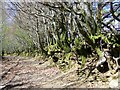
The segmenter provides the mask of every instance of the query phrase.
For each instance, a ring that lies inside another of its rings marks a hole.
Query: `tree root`
[[[8,90],[17,86],[21,86],[27,83],[18,83],[16,84],[9,84],[5,85],[1,88],[0,89],[3,90]]]
[[[72,69],[69,71],[58,76],[53,79],[46,82],[40,85],[47,85],[45,84],[50,83],[56,80],[58,80],[58,79],[63,77],[68,74],[72,73],[77,70],[77,68],[73,68],[75,69]]]
[[[8,73],[9,71],[10,73],[10,70],[19,65],[19,58],[17,62],[14,66],[13,66],[9,68],[9,69],[2,73],[1,77],[0,75],[1,79],[2,80]],[[14,75],[12,79],[9,80],[9,81],[2,85],[3,86],[9,83],[14,79],[15,75]]]
[[[5,74],[6,76],[9,71],[10,73],[10,70],[17,66],[19,63],[18,61],[17,64],[16,64],[12,67],[9,68],[9,69],[2,73],[2,75],[0,75],[0,76],[2,80],[5,76]]]

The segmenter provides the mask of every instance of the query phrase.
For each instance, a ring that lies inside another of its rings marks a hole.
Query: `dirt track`
[[[77,68],[75,68],[75,67],[68,71],[69,72],[64,73],[59,70],[59,68],[55,67],[50,67],[50,63],[49,61],[45,62],[42,64],[40,64],[40,61],[38,61],[33,58],[16,57],[12,56],[14,57],[10,56],[12,57],[7,57],[2,63],[0,66],[0,68],[2,68],[0,85],[0,88],[5,88],[9,89],[16,88],[32,88],[30,87],[37,88],[67,88],[65,87],[72,88],[109,88],[109,82],[104,80],[103,81],[95,79],[96,74],[94,77],[92,75],[89,79],[85,80],[84,79],[84,78],[79,79],[76,73]],[[104,78],[104,75],[103,76]]]

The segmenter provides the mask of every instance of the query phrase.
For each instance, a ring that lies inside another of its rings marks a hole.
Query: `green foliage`
[[[28,14],[27,11],[22,13],[24,13],[31,19],[25,18],[25,20],[21,21],[21,22],[26,23],[24,24],[30,28],[27,28],[17,29],[15,33],[15,41],[16,41],[14,45],[17,44],[14,47],[13,53],[20,53],[21,55],[30,56],[34,56],[39,55],[40,52],[45,53],[45,55],[51,58],[52,58],[53,62],[57,65],[64,71],[72,67],[72,62],[71,58],[76,57],[75,61],[83,68],[85,67],[87,60],[88,57],[93,57],[98,56],[100,58],[104,56],[104,49],[106,49],[111,48],[111,52],[115,50],[119,51],[120,47],[120,34],[116,33],[113,33],[114,30],[108,23],[107,26],[104,26],[106,22],[102,19],[102,7],[103,9],[102,3],[98,3],[98,8],[95,15],[92,8],[92,3],[87,2],[83,3],[87,10],[81,6],[81,3],[76,3],[78,4],[72,3],[68,3],[62,2],[64,3],[41,3],[43,7],[44,6],[43,10],[40,8],[35,7],[37,11],[33,11],[37,14],[33,15],[34,14],[30,12]],[[107,32],[104,27],[106,27],[111,30]],[[11,48],[11,46],[5,46],[7,52],[8,49],[9,51],[8,47]],[[7,38],[5,41],[4,39],[4,43],[8,44]],[[4,34],[5,35],[6,34],[8,29],[5,29]],[[39,12],[43,11],[43,15],[42,16]],[[27,19],[30,22],[26,24]],[[24,4],[21,9],[23,8],[24,10]],[[33,20],[32,22],[33,16],[35,20]],[[21,23],[20,22],[20,24],[21,27]],[[13,42],[10,43],[13,44]]]
[[[59,60],[57,64],[60,68],[61,70],[65,72],[73,66],[74,66],[73,63],[74,62],[70,59],[73,55],[73,53],[71,51],[70,53],[66,53],[61,56],[63,57],[59,57]]]
[[[15,39],[14,39],[12,34],[10,33],[11,29],[5,25],[3,25],[3,28],[1,34],[0,32],[0,36],[3,38],[1,38],[2,40],[1,45],[2,43],[2,52],[4,52],[4,54],[10,54],[14,52],[15,48],[18,48],[18,43],[15,42]]]

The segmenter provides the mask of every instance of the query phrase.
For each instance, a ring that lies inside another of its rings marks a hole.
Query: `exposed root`
[[[76,68],[70,70],[69,71],[58,76],[54,78],[53,79],[46,82],[40,85],[45,85],[54,81],[59,79],[60,78],[61,78],[67,75],[68,74],[72,73],[78,69]]]
[[[8,90],[15,87],[24,85],[25,84],[27,83],[18,83],[16,84],[8,84],[1,87],[3,88],[0,88],[2,90]]]

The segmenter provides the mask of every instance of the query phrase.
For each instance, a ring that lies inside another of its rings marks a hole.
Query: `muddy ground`
[[[87,78],[84,77],[84,75],[80,77],[79,78],[76,72],[77,68],[77,66],[72,68],[66,72],[62,72],[57,66],[53,66],[49,65],[52,63],[49,61],[44,62],[41,60],[36,60],[35,58],[29,57],[11,56],[6,56],[5,58],[1,60],[0,68],[1,68],[0,74],[1,78],[0,85],[0,89],[5,89],[22,88],[118,88],[118,77],[118,73],[112,74],[111,71],[109,71],[103,74],[104,73],[100,73],[96,70]],[[116,76],[117,78],[115,78]]]

